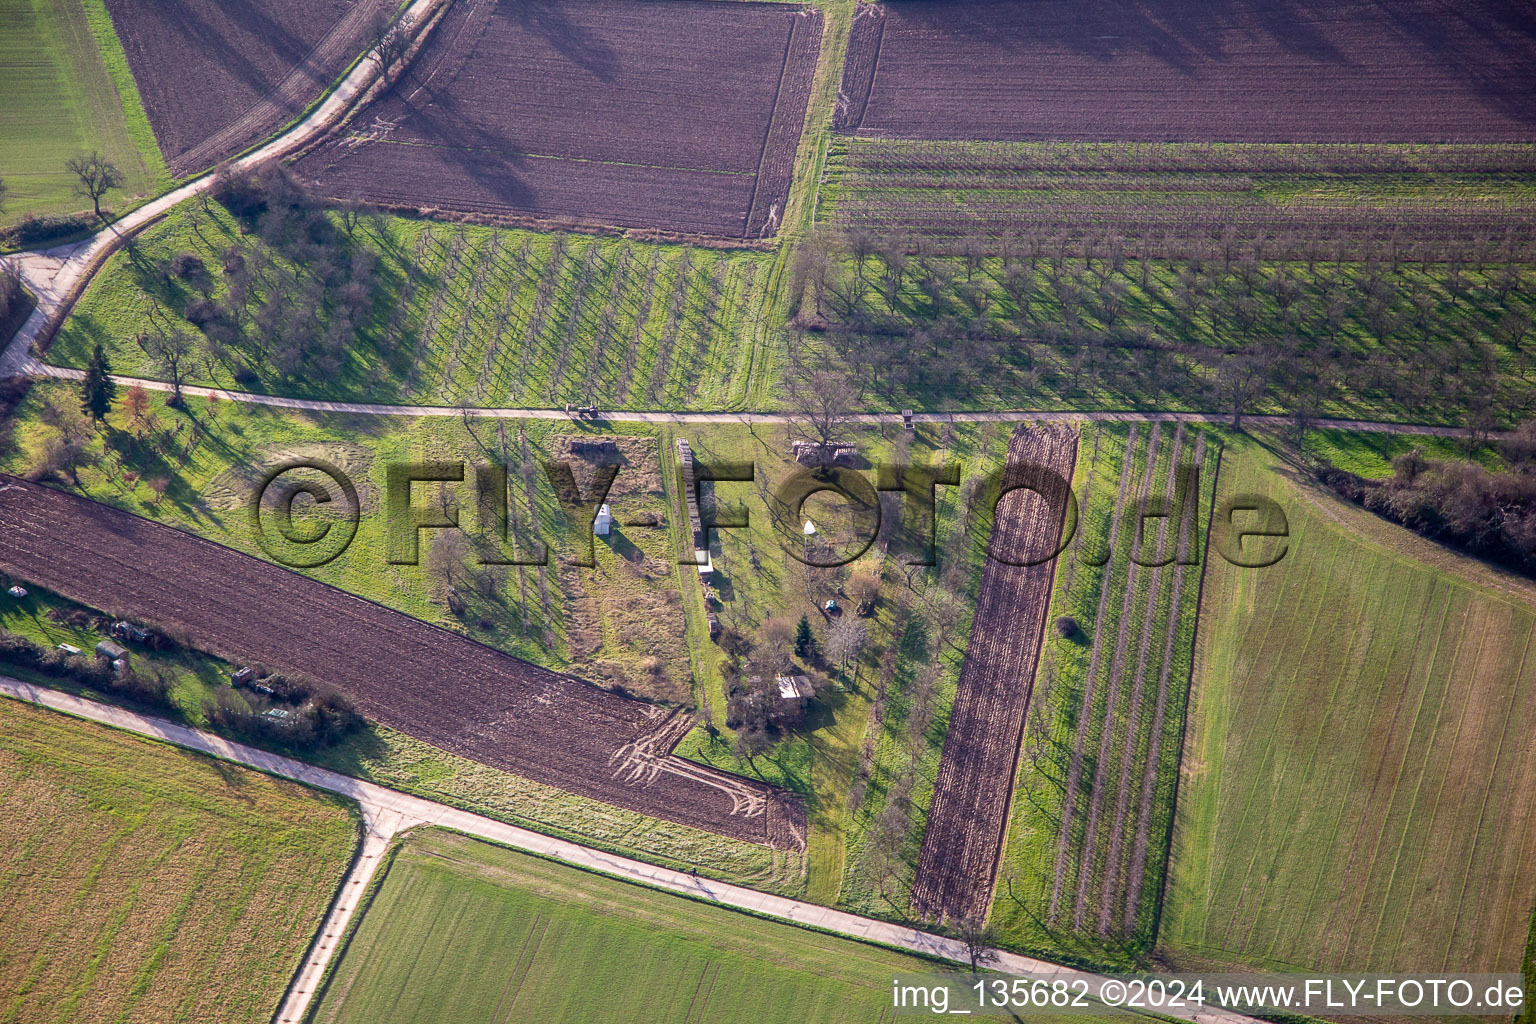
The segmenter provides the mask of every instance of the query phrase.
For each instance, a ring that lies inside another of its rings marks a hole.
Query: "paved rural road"
[[[83,242],[38,252],[21,253],[6,258],[21,271],[24,282],[37,298],[37,306],[0,356],[0,379],[29,373],[31,345],[65,315],[92,276],[121,242],[165,215],[178,204],[212,187],[214,175],[210,172],[134,210]],[[252,152],[231,162],[233,168],[249,168],[282,156],[316,139],[343,115],[377,78],[376,63],[364,59],[300,122]],[[427,23],[426,14],[444,0],[413,0],[401,19],[413,29]]]
[[[296,978],[291,984],[276,1020],[281,1024],[303,1020],[321,978],[392,838],[405,829],[424,825],[439,826],[581,867],[723,905],[957,962],[968,963],[965,945],[954,939],[703,878],[588,848],[233,742],[207,732],[1,676],[0,694],[209,754],[356,800],[362,810],[367,830],[363,846]],[[1102,976],[999,950],[993,966],[1010,974],[1026,974],[1071,982],[1081,979],[1095,992]],[[1216,1008],[1164,1012],[1165,1016],[1201,1024],[1260,1024],[1253,1018]]]
[[[915,412],[913,419],[919,423],[1034,422],[1150,422],[1229,423],[1228,413],[1109,411],[1099,412],[1013,410],[998,411]],[[455,406],[404,405],[301,399],[183,384],[182,391],[187,395],[304,411],[365,415],[382,415],[423,418],[465,416],[466,409]],[[637,422],[679,424],[785,424],[796,418],[791,413],[775,412],[598,410],[594,419],[603,422]],[[1314,428],[1456,437],[1467,436],[1466,428],[1344,419],[1313,419]],[[574,414],[561,409],[469,407],[466,414],[475,418],[521,420],[571,420]],[[85,376],[82,370],[53,366],[27,355],[21,363],[19,373],[78,381]],[[901,414],[868,412],[849,415],[848,421],[863,424],[901,424]],[[140,386],[148,390],[172,391],[172,385],[164,381],[113,375],[122,387]],[[1294,421],[1290,416],[1244,415],[1243,422],[1268,426],[1290,426]]]

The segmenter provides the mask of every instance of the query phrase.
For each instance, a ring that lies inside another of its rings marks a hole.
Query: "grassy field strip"
[[[1132,470],[1139,437],[1139,426],[1133,425],[1123,461],[1115,499],[1110,511],[1105,556],[1108,560],[1100,585],[1097,610],[1093,619],[1094,642],[1084,681],[1071,762],[1067,778],[1062,815],[1059,822],[1059,834],[1048,918],[1053,923],[1057,920],[1071,852],[1075,802],[1080,789],[1084,755],[1088,742],[1097,683],[1105,636],[1109,634],[1107,615],[1113,590],[1111,582],[1115,572],[1115,555],[1119,550],[1119,535],[1128,509],[1126,501],[1132,482]]]
[[[1468,891],[1474,876],[1473,866],[1477,861],[1477,850],[1485,840],[1485,831],[1492,831],[1495,839],[1510,820],[1509,814],[1512,792],[1505,787],[1502,791],[1497,815],[1490,820],[1487,813],[1494,786],[1489,786],[1485,791],[1480,805],[1472,848],[1465,867],[1457,903],[1457,910],[1447,948],[1446,965],[1450,962],[1450,950],[1454,948],[1458,934],[1464,919],[1474,919],[1476,914],[1466,914]],[[1497,778],[1500,765],[1505,761],[1506,751],[1513,715],[1505,715],[1491,771]],[[1528,634],[1516,678],[1524,678],[1531,651],[1532,641],[1536,634]],[[1482,877],[1474,905],[1480,909],[1487,895],[1492,878],[1486,874]],[[1520,913],[1516,894],[1507,892],[1505,896],[1505,914]],[[1523,763],[1531,745],[1520,745],[1514,756],[1517,765]],[[1527,813],[1527,819],[1523,827],[1529,831],[1536,814]],[[1528,978],[1532,975],[1528,967],[1525,971]]]
[[[1139,908],[1145,905],[1155,906],[1161,894],[1144,893],[1142,886],[1147,867],[1149,834],[1154,795],[1160,781],[1168,790],[1177,784],[1177,761],[1181,753],[1176,742],[1170,744],[1174,770],[1166,770],[1163,764],[1163,743],[1177,648],[1179,636],[1186,635],[1181,623],[1186,614],[1192,618],[1199,608],[1191,609],[1183,599],[1185,583],[1190,574],[1176,568],[1165,623],[1165,639],[1158,679],[1158,695],[1153,717],[1147,763],[1153,770],[1143,772],[1135,841],[1132,851],[1121,928],[1127,934],[1136,931]],[[1203,538],[1192,535],[1191,523],[1181,523],[1176,554],[1180,566],[1192,548],[1203,549]],[[1203,473],[1205,468],[1206,435],[1202,434],[1197,438],[1194,462],[1195,471]],[[1159,870],[1152,876],[1161,880],[1164,854],[1161,849],[1158,853]]]
[[[1341,970],[1391,969],[1418,962],[1456,970],[1511,970],[1525,944],[1536,887],[1531,831],[1536,822],[1536,764],[1521,737],[1536,720],[1536,689],[1527,646],[1536,619],[1529,606],[1346,532],[1296,493],[1265,451],[1247,443],[1223,456],[1222,493],[1261,493],[1282,501],[1290,521],[1289,555],[1278,566],[1257,572],[1212,562],[1197,651],[1196,691],[1161,946],[1173,963]]]
[[[1421,749],[1420,739],[1429,740],[1438,732],[1440,719],[1445,710],[1444,700],[1432,702],[1437,680],[1445,678],[1440,658],[1449,653],[1452,664],[1457,658],[1470,623],[1466,608],[1457,609],[1448,601],[1419,678],[1418,698],[1414,705],[1394,773],[1400,782],[1412,777],[1412,786],[1402,786],[1387,799],[1387,811],[1366,843],[1361,843],[1370,835],[1366,827],[1357,833],[1356,849],[1362,851],[1369,845],[1369,852],[1364,861],[1355,859],[1345,871],[1344,886],[1363,881],[1354,872],[1360,867],[1390,860],[1386,867],[1387,889],[1396,884],[1401,863],[1401,845],[1393,851],[1389,837],[1395,808],[1405,802],[1409,811],[1417,806],[1429,762],[1414,757],[1415,750]],[[1383,898],[1390,894],[1361,891],[1358,900],[1341,899],[1331,911],[1328,943],[1338,940],[1337,955],[1344,962],[1356,940],[1356,928],[1380,906],[1382,914],[1390,904]],[[1376,951],[1376,936],[1373,932],[1364,944],[1366,949]],[[1448,638],[1451,644],[1450,651],[1442,649]],[[1439,807],[1431,807],[1431,818]],[[1412,673],[1408,678],[1411,686],[1414,678]],[[1421,732],[1426,726],[1429,736]]]
[[[1152,566],[1148,583],[1136,667],[1132,676],[1133,684],[1128,705],[1128,716],[1123,749],[1120,755],[1114,817],[1109,832],[1110,844],[1105,863],[1098,930],[1102,937],[1109,934],[1113,903],[1112,897],[1117,891],[1133,767],[1140,742],[1145,739],[1136,727],[1143,708],[1142,696],[1146,680],[1149,654],[1153,645],[1159,598],[1164,596],[1160,587],[1164,566]],[[1184,426],[1180,423],[1175,430],[1162,491],[1165,496],[1174,494],[1175,477],[1184,443]],[[1166,549],[1170,516],[1160,517],[1152,559],[1161,559]],[[1143,766],[1143,775],[1155,772],[1155,761]],[[1095,794],[1106,779],[1095,778]],[[1133,537],[1133,547],[1138,547]]]
[[[1290,661],[1291,673],[1289,677],[1282,675],[1272,676],[1274,698],[1280,705],[1272,710],[1277,718],[1268,722],[1250,722],[1250,732],[1244,737],[1244,748],[1266,737],[1258,735],[1261,726],[1271,727],[1266,736],[1272,739],[1274,722],[1289,720],[1284,716],[1301,714],[1302,708],[1288,708],[1289,702],[1305,700],[1305,695],[1296,682],[1303,669],[1305,649]],[[1255,792],[1251,793],[1253,809],[1258,810],[1262,801],[1275,799],[1276,788],[1269,786],[1255,787]],[[1321,567],[1321,571],[1309,577],[1309,587],[1321,589],[1335,566],[1331,560]],[[1223,941],[1230,936],[1234,923],[1238,918],[1238,907],[1235,903],[1231,908],[1224,927]],[[1246,833],[1247,820],[1240,816],[1235,823],[1237,835]],[[1265,747],[1256,753],[1262,765],[1269,757],[1267,742]],[[1263,624],[1266,634],[1276,626],[1276,620],[1270,619]],[[1250,851],[1251,855],[1244,868],[1249,872],[1258,851]],[[1362,606],[1353,613],[1363,619],[1367,611]],[[1361,623],[1359,619],[1351,619],[1348,626],[1359,627]],[[1313,615],[1321,615],[1321,605],[1315,605]],[[1308,629],[1317,627],[1315,617],[1308,625]],[[1364,656],[1367,652],[1351,652],[1355,657]],[[1421,640],[1425,633],[1421,630],[1414,634]],[[1260,644],[1267,644],[1269,637],[1265,635]],[[1245,816],[1249,806],[1245,805],[1243,811]],[[1338,694],[1335,689],[1330,696]]]
[[[64,166],[67,159],[97,148],[125,173],[125,186],[106,197],[110,205],[168,183],[168,177],[104,5],[96,0],[0,0],[0,23],[7,27],[0,39],[0,94],[8,99],[0,110],[0,176],[10,188],[0,226],[11,224],[26,214],[56,214],[91,209],[91,203],[73,195],[74,177]]]
[[[740,372],[758,329],[770,254],[653,244],[613,237],[551,234],[390,218],[366,220],[349,232],[333,220],[331,242],[322,245],[239,226],[221,206],[187,204],[142,234],[133,252],[113,255],[58,335],[49,359],[75,366],[98,340],[107,346],[117,372],[155,378],[161,370],[133,340],[139,331],[182,329],[199,341],[188,382],[278,395],[463,405],[559,407],[569,403],[652,409],[689,404],[731,409],[744,403],[750,384]],[[246,328],[215,344],[183,315],[203,296],[160,266],[182,252],[199,257],[213,276],[206,300],[227,311],[242,307],[239,322],[262,327],[261,341]],[[316,309],[316,337],[300,342],[275,296],[303,293]],[[361,282],[369,299],[354,325],[343,323],[334,295]],[[225,250],[241,253],[253,281],[247,299],[232,291]],[[371,274],[337,285],[333,269],[371,265]]]
[[[1116,621],[1115,649],[1109,665],[1103,715],[1098,717],[1099,745],[1090,789],[1089,809],[1078,866],[1077,900],[1074,915],[1074,927],[1082,931],[1089,904],[1089,894],[1098,872],[1095,852],[1117,718],[1117,700],[1124,681],[1124,666],[1128,643],[1141,617],[1137,615],[1141,566],[1134,559],[1128,559],[1125,584],[1120,613]],[[1130,511],[1135,516],[1152,494],[1155,479],[1162,433],[1161,425],[1155,425],[1151,432],[1141,477],[1139,501]],[[1135,532],[1126,543],[1127,552],[1135,547]]]

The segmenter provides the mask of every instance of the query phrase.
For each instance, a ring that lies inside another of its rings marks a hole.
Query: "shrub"
[[[178,278],[191,281],[207,277],[206,267],[202,259],[194,253],[186,251],[176,253],[170,263],[170,273]]]
[[[267,185],[261,176],[250,172],[235,172],[226,167],[217,171],[211,190],[214,199],[222,205],[234,216],[244,218],[254,218],[267,209]]]
[[[1080,627],[1075,617],[1065,615],[1057,618],[1054,623],[1057,634],[1064,638],[1071,638],[1077,636],[1080,631]]]
[[[202,328],[218,319],[221,313],[220,307],[213,301],[202,298],[194,298],[187,303],[184,312],[185,319],[196,326]]]
[[[52,215],[38,216],[28,213],[23,219],[0,235],[6,245],[30,248],[52,240],[93,230],[95,221],[86,215]]]
[[[221,690],[215,701],[205,707],[208,720],[218,727],[239,737],[275,743],[298,749],[310,749],[335,743],[361,726],[364,720],[348,699],[330,687],[300,677],[294,678],[274,674],[261,677],[260,682],[274,691],[269,697],[256,692],[247,696],[232,690]],[[270,714],[275,710],[283,712],[279,715]]]

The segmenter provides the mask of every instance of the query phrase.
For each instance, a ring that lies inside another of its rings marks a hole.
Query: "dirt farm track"
[[[1536,140],[1536,10],[1521,0],[1151,0],[1134,4],[1086,4],[1071,0],[903,0],[860,8],[851,35],[835,126],[841,131],[910,138],[1000,140],[1048,139],[1246,142],[1515,142]]]
[[[985,565],[976,613],[942,754],[912,893],[913,910],[924,919],[983,919],[990,903],[1019,751],[1055,573],[1055,557],[1027,566],[1009,563],[1039,561],[1057,548],[1064,525],[1062,513],[1076,457],[1077,431],[1059,425],[1017,430],[1011,442],[990,548],[993,556]],[[1013,490],[1023,483],[1039,491]]]
[[[804,847],[805,806],[791,794],[670,755],[691,722],[686,714],[613,694],[571,676],[549,671],[261,560],[67,493],[0,475],[0,569],[81,602],[105,610],[132,610],[157,623],[183,629],[200,645],[220,654],[308,674],[345,692],[369,718],[463,756],[580,795],[741,840],[783,848]]]

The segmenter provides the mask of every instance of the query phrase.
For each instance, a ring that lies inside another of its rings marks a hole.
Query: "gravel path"
[[[1020,410],[915,412],[913,419],[918,424],[967,423],[1068,423],[1101,422],[1229,424],[1231,417],[1225,413],[1112,411],[1108,412]],[[186,395],[303,411],[424,418],[465,416],[465,407],[374,403],[303,399],[185,384],[181,389]],[[638,422],[676,424],[787,424],[796,418],[792,413],[755,411],[677,411],[601,409],[588,422]],[[1451,437],[1467,437],[1466,428],[1346,419],[1313,419],[1314,428]],[[85,376],[81,370],[50,365],[23,352],[9,372],[5,368],[16,347],[15,342],[0,361],[0,377],[26,375],[75,380]],[[469,407],[469,415],[475,418],[517,420],[570,420],[576,413],[556,408]],[[900,425],[904,419],[899,413],[862,412],[849,415],[848,422],[864,425]],[[173,387],[165,381],[113,375],[122,387],[140,386],[148,390],[167,392]],[[1291,417],[1274,415],[1250,415],[1243,418],[1245,424],[1284,428],[1295,423]]]

